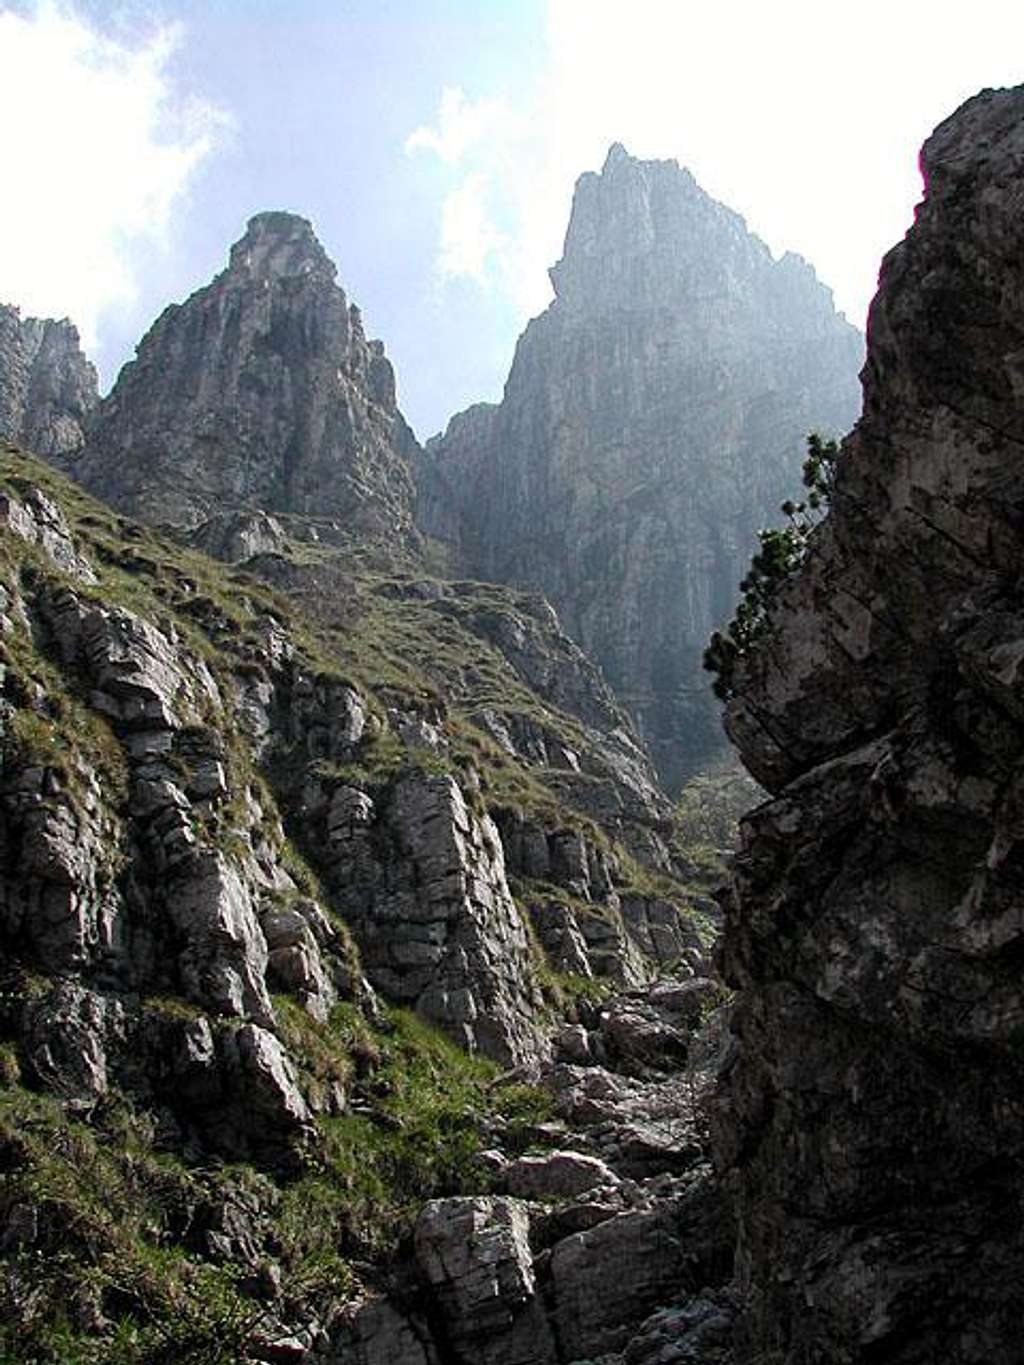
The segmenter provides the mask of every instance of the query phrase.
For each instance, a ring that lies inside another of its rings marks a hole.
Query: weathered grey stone
[[[525,1205],[503,1198],[456,1198],[430,1201],[419,1216],[415,1232],[416,1259],[422,1275],[435,1294],[456,1360],[462,1365],[549,1365],[557,1360],[555,1346],[537,1292],[529,1241],[529,1218]]]
[[[332,1330],[332,1347],[324,1365],[437,1365],[438,1357],[424,1325],[411,1320],[385,1299],[372,1299],[343,1312],[340,1321]]]
[[[188,873],[175,880],[167,889],[167,906],[170,917],[187,942],[179,957],[179,971],[188,996],[200,1004],[224,1015],[249,1016],[263,1024],[273,1023],[273,1013],[266,987],[267,948],[250,892],[235,866],[219,853],[200,854],[188,863]]]
[[[689,1264],[673,1216],[660,1212],[622,1213],[558,1244],[552,1253],[551,1272],[558,1338],[568,1359],[574,1360],[622,1348],[630,1336],[630,1326],[644,1319],[652,1309],[677,1297],[685,1281]]]
[[[577,918],[569,906],[550,901],[529,903],[528,912],[549,962],[556,970],[588,978],[593,976],[586,942],[580,930]]]
[[[627,935],[617,909],[607,913],[580,914],[576,921],[586,945],[587,955],[593,975],[608,978],[624,988],[638,986],[648,978],[654,966],[645,962],[633,939]]]
[[[501,1176],[502,1184],[506,1192],[515,1197],[527,1199],[544,1198],[571,1198],[603,1185],[616,1185],[619,1178],[602,1160],[588,1154],[572,1151],[552,1151],[541,1155],[520,1157],[503,1169]]]
[[[284,549],[288,539],[280,521],[260,510],[249,513],[225,513],[211,517],[195,529],[189,537],[189,542],[213,557],[229,562],[245,561],[258,554],[279,553]]]
[[[626,1346],[622,1358],[625,1365],[731,1365],[733,1335],[739,1306],[736,1296],[726,1291],[705,1291],[684,1305],[659,1310],[648,1319]]]
[[[48,971],[79,972],[110,949],[116,937],[124,906],[113,876],[124,829],[102,807],[96,776],[86,769],[73,774],[77,789],[74,799],[67,790],[68,774],[43,766],[29,766],[7,775],[0,789],[0,847],[4,855],[0,871],[0,927],[33,956],[36,963]]]
[[[125,1031],[125,1009],[119,1001],[90,990],[74,981],[59,981],[42,997],[29,1003],[25,1009],[24,1051],[35,1080],[45,1089],[74,1105],[90,1105],[107,1093],[110,1083],[108,1067],[108,1048],[123,1042]]]
[[[74,453],[81,447],[89,417],[98,400],[97,373],[80,350],[78,332],[68,320],[21,318],[19,309],[0,303],[0,436],[19,442],[41,455],[60,458]]]
[[[40,596],[39,603],[63,660],[69,666],[84,667],[93,685],[91,703],[122,730],[149,735],[199,720],[203,705],[217,705],[219,692],[205,662],[187,650],[173,632],[168,634],[136,614],[119,607],[108,609],[87,601],[68,589],[57,588]],[[153,747],[149,745],[137,756],[144,762],[153,754]]]
[[[619,1214],[557,1244],[552,1253],[550,1269],[554,1323],[563,1358],[574,1361],[622,1350],[638,1326],[658,1307],[675,1304],[720,1275],[723,1260],[727,1261],[730,1229],[722,1199],[707,1183],[697,1182],[661,1207]]]
[[[557,298],[521,337],[501,405],[480,404],[454,418],[418,459],[418,520],[423,529],[453,544],[467,570],[482,578],[535,586],[552,601],[566,629],[600,664],[671,784],[701,755],[721,746],[716,711],[699,664],[708,636],[728,615],[759,527],[778,516],[778,503],[798,489],[804,438],[810,428],[844,430],[856,414],[862,339],[841,316],[805,261],[789,253],[777,262],[739,217],[707,196],[674,162],[640,162],[614,146],[600,175],[588,173],[578,181],[562,259],[551,272]]]
[[[367,724],[367,709],[364,699],[351,686],[332,678],[300,675],[292,681],[289,727],[293,738],[303,744],[310,758],[340,761],[349,758],[362,737]]]
[[[660,1011],[645,1000],[619,997],[612,1001],[602,1010],[600,1026],[607,1054],[626,1067],[642,1067],[669,1070],[677,1068],[685,1061],[687,1053],[687,1035]]]
[[[619,909],[626,932],[643,954],[663,970],[676,970],[688,953],[702,948],[701,941],[692,923],[683,916],[678,905],[664,898],[624,895],[619,898]]]
[[[6,494],[0,495],[0,527],[30,543],[39,546],[57,567],[71,576],[89,584],[96,583],[97,577],[88,560],[77,551],[65,519],[57,505],[37,488],[28,491],[20,501]]]
[[[306,220],[287,213],[263,213],[250,220],[245,236],[232,248],[227,269],[181,305],[169,306],[150,330],[91,424],[87,450],[74,462],[74,476],[92,490],[138,517],[193,527],[229,512],[263,510],[343,519],[347,528],[402,537],[411,530],[412,483],[403,450],[416,444],[396,408],[392,370],[378,343],[366,342],[359,313],[335,282],[335,270]]]
[[[1021,979],[1020,851],[1024,739],[1017,699],[1018,640],[1024,638],[1021,446],[1024,441],[1021,187],[1024,183],[1024,89],[983,92],[939,127],[921,152],[926,196],[904,241],[886,257],[870,317],[863,417],[842,446],[829,516],[771,609],[762,637],[738,664],[727,721],[747,766],[775,795],[747,817],[726,908],[722,967],[739,994],[716,1122],[716,1151],[737,1196],[741,1278],[751,1293],[735,1347],[738,1361],[785,1344],[788,1359],[1012,1365],[1021,1353],[1015,1297],[1024,1268],[1017,1210],[1024,1154],[1020,1097]]]
[[[469,1046],[509,1063],[537,1062],[548,1046],[536,1023],[537,989],[533,980],[526,931],[507,886],[500,838],[491,819],[471,811],[453,778],[410,772],[394,785],[387,808],[378,814],[366,795],[346,786],[336,789],[327,813],[333,884],[345,904],[371,984],[393,998],[407,1001]]]
[[[233,1070],[237,1064],[237,1075],[231,1078],[230,1088],[238,1097],[238,1103],[252,1110],[252,1116],[243,1124],[246,1132],[259,1133],[260,1120],[277,1128],[301,1132],[310,1124],[311,1116],[297,1085],[294,1066],[278,1039],[267,1030],[253,1023],[246,1023],[225,1036],[224,1048]]]
[[[297,997],[311,1015],[320,1022],[326,1022],[331,1008],[338,998],[335,984],[322,954],[314,924],[321,929],[321,938],[328,942],[333,936],[317,907],[311,902],[293,902],[287,906],[271,905],[260,914],[260,925],[268,947],[268,969],[284,989]]]
[[[599,1060],[594,1051],[594,1041],[587,1029],[580,1025],[567,1025],[556,1034],[554,1040],[556,1061],[585,1066]]]

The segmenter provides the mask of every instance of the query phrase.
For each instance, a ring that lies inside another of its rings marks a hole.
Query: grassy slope
[[[285,1177],[184,1153],[137,1100],[117,1092],[87,1117],[70,1116],[55,1099],[26,1088],[21,1077],[15,1024],[21,992],[33,989],[31,973],[6,971],[0,989],[0,1225],[6,1225],[0,1275],[1,1358],[12,1361],[208,1363],[244,1360],[247,1345],[269,1332],[270,1281],[284,1284],[273,1312],[298,1321],[353,1293],[358,1283],[382,1273],[402,1243],[418,1205],[431,1195],[484,1189],[486,1180],[472,1158],[496,1123],[505,1127],[507,1143],[545,1112],[544,1095],[523,1087],[496,1086],[493,1066],[465,1056],[418,1019],[396,1012],[372,1026],[352,1005],[339,1005],[324,1028],[286,998],[276,1002],[283,1040],[301,1060],[305,1088],[341,1080],[350,1095],[346,1114],[319,1120],[319,1142],[302,1169]],[[355,761],[362,778],[384,784],[407,762],[479,774],[479,801],[496,809],[517,805],[550,828],[581,827],[596,841],[611,842],[587,813],[569,806],[543,766],[522,766],[505,753],[469,719],[484,704],[533,715],[572,744],[580,741],[578,722],[526,689],[496,650],[449,615],[381,593],[388,574],[366,569],[343,610],[305,617],[284,594],[120,517],[29,455],[9,449],[0,454],[0,487],[18,497],[34,485],[58,502],[101,582],[75,592],[125,606],[159,623],[168,620],[220,675],[242,668],[259,642],[258,621],[269,617],[282,625],[312,672],[349,681],[364,694],[381,727]],[[5,705],[0,754],[8,771],[35,760],[64,772],[71,785],[88,769],[99,775],[112,810],[127,803],[126,767],[116,737],[66,675],[18,629],[0,640]],[[405,751],[387,725],[387,709],[395,704],[436,709],[449,745],[441,753]],[[11,535],[0,541],[0,585],[28,588],[36,575],[60,578],[46,558]],[[237,1209],[249,1251],[214,1255],[201,1230],[224,1222],[224,1209]],[[681,898],[680,885],[647,874],[620,848],[616,855],[637,884]],[[547,971],[552,1007],[569,1009],[580,985]],[[316,884],[300,853],[281,847],[294,872]],[[149,1003],[156,1010],[189,1010],[188,1003],[174,998]],[[227,743],[232,764],[247,762],[239,746]],[[230,838],[231,808],[221,814],[223,837]],[[257,777],[282,790],[271,771]]]

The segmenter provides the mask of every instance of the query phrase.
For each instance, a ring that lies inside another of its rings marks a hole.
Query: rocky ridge
[[[19,442],[45,456],[56,458],[75,454],[84,442],[86,424],[98,401],[96,372],[81,351],[77,331],[68,320],[21,318],[19,309],[0,303],[0,437]]]
[[[539,589],[553,603],[566,630],[600,666],[651,752],[663,781],[674,788],[721,744],[716,710],[700,666],[710,631],[729,617],[757,529],[777,517],[779,503],[796,489],[808,430],[845,431],[857,414],[861,343],[807,263],[790,253],[777,262],[737,215],[708,197],[676,162],[638,162],[616,144],[599,175],[586,174],[578,181],[562,259],[551,272],[557,299],[521,336],[501,405],[480,404],[453,418],[446,432],[417,456],[417,523],[449,546],[457,567],[480,578]]]
[[[506,1357],[512,1339],[558,1363],[625,1348],[653,1310],[682,1312],[708,1284],[712,1318],[732,1311],[713,1297],[728,1276],[730,1224],[708,1184],[698,1100],[708,1080],[678,1073],[720,997],[706,977],[706,934],[678,875],[686,866],[641,751],[595,672],[562,666],[576,656],[544,607],[517,615],[514,594],[441,584],[367,571],[327,554],[326,571],[357,585],[343,620],[312,619],[250,570],[220,565],[110,511],[13,446],[3,452],[0,757],[0,1152],[6,1173],[0,1242],[6,1347],[45,1359],[113,1360],[115,1322],[123,1358],[301,1360],[313,1365]],[[447,697],[414,664],[443,640],[459,686]],[[281,576],[318,571],[287,537],[272,561]],[[478,1232],[462,1268],[446,1248],[468,1221]],[[618,1282],[623,1262],[636,1265],[635,1291]],[[612,757],[593,773],[606,725]],[[510,662],[490,641],[511,631]]]
[[[905,241],[886,257],[869,324],[863,417],[841,451],[831,509],[799,570],[781,587],[761,639],[737,665],[726,724],[749,768],[773,796],[748,817],[729,897],[721,963],[738,996],[735,1050],[717,1117],[717,1149],[740,1210],[740,1278],[750,1302],[737,1339],[737,1358],[787,1361],[1007,1363],[1019,1360],[1020,1190],[1024,1143],[1021,1109],[1020,799],[1024,737],[1019,665],[1024,653],[1019,458],[1024,439],[1021,187],[1024,183],[1024,89],[980,93],[937,129],[921,152],[926,194]]]
[[[412,486],[406,456],[416,444],[396,405],[393,371],[380,342],[366,340],[359,311],[335,282],[336,271],[305,218],[272,211],[251,218],[244,237],[232,247],[227,268],[183,304],[169,306],[146,335],[90,425],[87,445],[68,466],[78,481],[111,504],[145,520],[191,527],[239,509],[290,512],[316,518],[325,533],[402,538],[411,535]]]

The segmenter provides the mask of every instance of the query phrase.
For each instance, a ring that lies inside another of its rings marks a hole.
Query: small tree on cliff
[[[724,632],[713,632],[703,656],[703,667],[715,675],[712,691],[723,700],[731,696],[733,675],[736,661],[748,652],[765,628],[769,609],[781,583],[787,579],[804,559],[811,533],[827,512],[832,493],[839,447],[836,441],[823,439],[817,432],[807,437],[807,453],[801,473],[806,495],[802,501],[786,500],[780,508],[789,521],[785,527],[764,529],[758,532],[760,550],[754,554],[747,574],[740,584],[741,596],[734,615]]]

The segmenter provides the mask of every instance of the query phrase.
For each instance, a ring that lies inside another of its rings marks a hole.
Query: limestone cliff
[[[637,161],[613,146],[602,172],[579,178],[562,259],[551,272],[557,298],[521,337],[501,405],[479,405],[454,418],[443,437],[431,441],[418,466],[418,521],[424,530],[452,544],[461,567],[479,577],[538,588],[553,602],[565,627],[598,663],[638,725],[664,779],[673,785],[719,742],[717,714],[699,664],[711,628],[728,618],[756,529],[776,517],[778,504],[798,486],[804,437],[811,428],[845,431],[856,414],[861,337],[833,309],[831,297],[804,260],[790,254],[777,262],[737,215],[708,197],[677,163]]]
[[[398,574],[290,536],[302,519],[251,518],[271,543],[241,566],[218,563],[103,506],[28,453],[0,447],[0,1190],[0,1356],[13,1362],[295,1361],[307,1365],[566,1363],[638,1342],[657,1351],[665,1325],[723,1342],[732,1319],[730,1222],[709,1177],[699,1105],[721,1024],[719,988],[708,978],[703,900],[644,756],[597,673],[560,632],[549,607],[506,590]]]
[[[887,256],[869,322],[863,417],[843,446],[830,516],[813,538],[805,563],[780,590],[761,639],[738,665],[726,722],[748,766],[774,797],[749,816],[729,898],[722,961],[739,995],[736,1050],[718,1121],[720,1155],[738,1198],[742,1274],[751,1300],[736,1359],[1008,1365],[1021,1359],[1019,1288],[1024,1269],[1020,1193],[1024,1170],[1021,858],[1024,745],[1022,538],[1024,419],[1024,89],[981,93],[938,128],[921,152],[926,194],[906,239]]]
[[[78,481],[117,506],[147,520],[194,527],[216,513],[259,508],[310,515],[365,536],[380,533],[400,539],[410,531],[412,487],[404,453],[415,442],[396,407],[394,375],[381,343],[365,339],[360,313],[335,282],[335,269],[305,219],[276,211],[253,217],[243,238],[232,247],[227,269],[183,304],[169,306],[139,344],[136,360],[125,367],[91,425],[87,449],[69,466]]]
[[[82,447],[87,420],[98,399],[96,372],[80,349],[78,333],[68,320],[21,318],[18,309],[0,304],[0,437],[21,441],[44,456],[57,457],[71,455]]]

